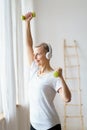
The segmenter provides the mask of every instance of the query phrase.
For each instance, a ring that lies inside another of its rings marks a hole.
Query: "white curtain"
[[[0,84],[2,100],[2,109],[5,116],[5,125],[3,128],[3,130],[29,130],[29,124],[28,126],[29,121],[28,116],[29,118],[28,106],[28,102],[29,101],[25,102],[26,92],[24,84],[24,76],[23,53],[23,42],[21,18],[21,1],[9,0],[2,0],[0,3],[0,22],[1,26],[0,31]],[[18,99],[18,103],[19,103],[21,107],[16,110],[16,99]],[[17,88],[17,92],[16,90]]]
[[[2,5],[1,10],[2,8],[1,13],[1,21],[2,27],[1,40],[0,44],[1,43],[0,47],[1,57],[2,61],[1,59],[1,67],[0,65],[1,71],[1,75],[0,73],[1,79],[1,88],[2,96],[3,110],[6,120],[6,124],[5,129],[8,130],[17,130],[16,109],[16,100],[15,95],[16,97],[15,80],[14,64],[13,47],[13,43],[12,26],[12,17],[11,4],[10,0],[3,0],[1,4]]]

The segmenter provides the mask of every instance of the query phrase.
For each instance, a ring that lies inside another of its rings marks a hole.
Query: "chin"
[[[35,61],[36,65],[39,66],[41,64],[39,62]]]

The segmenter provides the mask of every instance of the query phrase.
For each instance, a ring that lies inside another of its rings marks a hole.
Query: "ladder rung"
[[[75,57],[74,58],[76,57],[77,59],[78,55],[73,54],[71,55],[65,55],[65,58],[69,57],[67,58],[71,57]]]
[[[80,77],[65,77],[65,79],[69,79],[72,80],[76,79],[80,79]]]
[[[71,89],[72,92],[76,92],[80,91],[81,92],[83,90],[79,89],[77,90],[75,89]]]
[[[83,118],[83,116],[67,116],[66,114],[66,118]]]
[[[64,105],[69,106],[82,106],[84,104],[69,104],[67,103]]]
[[[69,68],[80,67],[80,65],[68,65],[64,66],[67,68],[64,69]]]
[[[74,45],[64,45],[64,47],[69,48],[74,48],[78,46]]]

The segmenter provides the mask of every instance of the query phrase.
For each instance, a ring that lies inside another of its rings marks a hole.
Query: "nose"
[[[34,59],[37,59],[37,55],[34,55]]]

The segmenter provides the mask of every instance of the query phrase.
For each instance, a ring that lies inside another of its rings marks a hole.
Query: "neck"
[[[39,72],[40,74],[49,72],[53,70],[49,64],[44,64],[44,65],[39,67]]]

